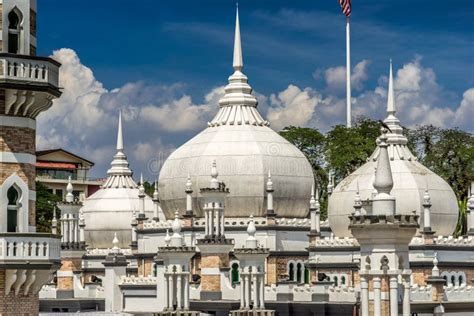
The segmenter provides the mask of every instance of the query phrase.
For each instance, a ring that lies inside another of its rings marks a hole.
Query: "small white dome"
[[[100,189],[85,200],[81,209],[84,215],[85,227],[85,239],[86,245],[90,248],[111,248],[110,242],[114,237],[115,232],[119,240],[119,247],[124,248],[129,248],[131,243],[131,227],[132,217],[134,212],[138,215],[140,210],[139,201],[139,194],[140,190],[138,186],[132,178],[132,174],[126,156],[123,151],[123,145],[121,113],[119,119],[117,139],[117,152],[111,163],[111,167],[108,171],[108,178],[104,185]],[[145,195],[145,216],[152,219],[154,206],[151,198]]]
[[[423,203],[425,190],[428,189],[431,197],[431,228],[438,235],[448,235],[453,233],[458,219],[458,208],[457,199],[449,184],[440,177],[417,161],[415,156],[411,153],[407,146],[407,139],[403,135],[399,120],[395,116],[395,110],[393,94],[393,76],[390,68],[388,108],[388,116],[384,121],[393,132],[387,134],[388,140],[388,150],[393,180],[393,187],[391,193],[396,199],[396,214],[413,214],[413,212],[420,216],[419,225],[423,226]],[[364,209],[371,207],[364,201],[371,200],[374,189],[373,185],[374,173],[379,153],[378,147],[367,162],[337,185],[329,199],[328,209],[329,225],[336,236],[341,237],[351,236],[348,226],[350,221],[348,217],[354,210],[354,200],[358,186]]]

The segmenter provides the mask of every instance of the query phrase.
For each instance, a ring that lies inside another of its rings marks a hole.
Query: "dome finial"
[[[169,234],[169,229],[166,230],[166,235],[164,239],[166,247],[167,245],[167,248],[170,244],[171,238]]]
[[[250,221],[249,221],[247,229],[248,237],[246,241],[246,247],[249,248],[253,249],[257,248],[257,239],[255,238],[256,228],[253,217],[253,213],[251,216],[250,214]]]
[[[379,151],[379,155],[373,185],[379,194],[382,193],[389,194],[393,186],[393,180],[389,158],[388,154],[387,134],[388,130],[383,127],[381,128],[382,134],[379,138],[379,144],[378,142]]]
[[[67,192],[66,197],[66,202],[71,203],[74,201],[73,188],[73,186],[71,180],[71,176],[69,176],[68,179],[68,183],[66,188]]]
[[[237,2],[236,11],[236,17],[235,32],[234,45],[233,66],[234,70],[239,71],[243,68],[243,63],[242,50],[240,32],[239,13],[238,4]]]
[[[387,111],[388,115],[393,115],[396,113],[394,97],[394,89],[393,76],[392,63],[392,59],[390,59],[390,66],[389,77],[388,92],[387,107]]]
[[[122,125],[122,116],[121,111],[120,109],[119,114],[118,128],[117,135],[117,142],[116,147],[117,151],[123,151],[124,148],[123,143]]]

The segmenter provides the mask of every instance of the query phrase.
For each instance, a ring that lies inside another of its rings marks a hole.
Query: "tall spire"
[[[243,68],[243,59],[241,37],[240,31],[239,12],[237,7],[236,16],[233,59],[233,65],[234,73],[228,79],[229,83],[225,88],[225,94],[219,101],[220,109],[212,121],[208,123],[208,127],[215,127],[223,125],[245,125],[268,126],[269,122],[264,120],[256,108],[258,103],[257,99],[252,94],[252,89],[248,82],[247,76],[241,72]]]
[[[122,125],[122,115],[120,110],[119,112],[119,118],[117,136],[117,142],[116,147],[117,151],[123,151],[124,148],[123,143]]]
[[[388,86],[387,113],[390,115],[395,115],[396,109],[395,110],[394,95],[393,78],[392,61],[390,58],[389,82]]]
[[[122,188],[126,187],[131,188],[136,188],[137,184],[133,181],[132,177],[132,172],[129,168],[127,158],[123,150],[124,149],[123,142],[122,117],[121,112],[119,112],[119,117],[118,121],[116,153],[113,158],[111,164],[111,168],[107,172],[109,177],[103,186],[103,188]]]
[[[239,13],[238,5],[237,3],[236,14],[235,34],[234,43],[234,44],[233,66],[234,70],[238,71],[242,70],[243,66],[243,62],[242,49],[240,32]]]

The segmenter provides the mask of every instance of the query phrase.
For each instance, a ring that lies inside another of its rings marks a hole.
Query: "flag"
[[[343,14],[347,17],[350,17],[351,13],[351,0],[339,0]]]

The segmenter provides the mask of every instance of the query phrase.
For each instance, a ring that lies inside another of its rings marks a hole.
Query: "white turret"
[[[57,223],[56,210],[56,206],[54,206],[53,209],[53,215],[51,227],[52,229],[51,233],[54,235],[57,235],[58,231],[57,233]]]
[[[175,218],[172,224],[173,235],[171,236],[170,245],[170,246],[175,247],[182,247],[183,245],[183,238],[180,233],[182,228],[181,223],[179,219],[179,215],[178,211],[175,211]]]
[[[112,242],[113,246],[112,249],[112,253],[118,254],[121,250],[119,246],[117,245],[119,245],[119,241],[117,237],[117,235],[118,234],[114,233],[114,238]]]
[[[167,228],[166,232],[165,239],[164,237],[165,246],[168,247],[170,246],[171,238],[169,234],[169,230]]]
[[[143,175],[141,172],[140,179],[140,183],[138,189],[139,189],[138,193],[139,201],[139,213],[138,217],[139,219],[143,219],[146,217],[145,214],[145,195],[146,197],[145,190],[143,176]]]
[[[320,233],[320,211],[319,194],[319,190],[314,188],[314,184],[311,191],[310,205],[311,227],[311,233],[313,233],[319,235]]]
[[[359,191],[359,185],[357,181],[357,190],[354,199],[354,214],[355,216],[366,215],[364,214],[362,214],[362,202]],[[365,213],[365,211],[363,212]]]
[[[373,198],[372,213],[374,215],[395,215],[395,198],[389,194],[393,187],[393,181],[387,146],[387,130],[382,127],[382,134],[378,140],[379,154],[373,187],[377,190],[377,195]]]
[[[473,188],[474,182],[472,182],[468,193],[469,197],[467,207],[467,234],[470,235],[474,235],[474,192]]]
[[[159,201],[158,182],[159,181],[155,181],[154,186],[153,198],[152,199],[154,205],[153,214],[153,220],[157,222],[159,221],[159,212],[160,210]]]
[[[192,194],[193,192],[192,187],[192,183],[190,174],[188,173],[185,192],[186,194],[186,215],[193,215]]]
[[[424,209],[423,216],[423,232],[431,232],[431,214],[430,210],[431,206],[431,198],[427,189],[426,188],[423,198],[423,205]]]
[[[252,249],[256,249],[258,244],[257,241],[256,237],[255,239],[256,228],[253,217],[251,214],[247,229],[248,237],[247,237],[245,245],[246,245],[246,248]]]
[[[434,253],[433,263],[432,274],[431,276],[434,277],[438,277],[440,276],[439,272],[438,263],[437,252]]]
[[[70,203],[74,202],[73,187],[73,186],[71,182],[71,176],[69,176],[68,179],[68,183],[66,189],[67,192],[66,197],[66,202]]]
[[[271,172],[269,169],[268,173],[268,177],[266,185],[267,201],[267,215],[274,216],[275,214],[273,200],[273,192],[274,192],[272,179],[271,176]]]

